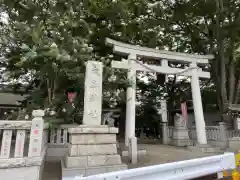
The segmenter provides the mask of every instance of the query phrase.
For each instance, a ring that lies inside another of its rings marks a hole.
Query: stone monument
[[[68,152],[65,156],[64,160],[62,160],[62,177],[86,176],[121,170],[127,169],[127,165],[123,164],[122,163],[120,155],[117,152],[117,147],[116,134],[118,133],[118,129],[113,127],[109,127],[106,125],[101,125],[102,101],[102,71],[103,67],[101,62],[92,61],[88,61],[86,66],[85,85],[84,104],[84,108],[83,125],[75,126],[68,129],[69,137],[69,143]]]
[[[176,117],[174,121],[173,138],[173,142],[172,140],[173,145],[178,146],[188,146],[192,145],[192,141],[191,143],[188,132],[188,129],[186,125],[185,120],[180,114],[176,114],[177,117]]]

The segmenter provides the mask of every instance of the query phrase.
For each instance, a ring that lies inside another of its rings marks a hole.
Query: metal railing
[[[170,179],[173,180],[186,179],[190,179],[202,177],[207,175],[216,174],[217,172],[219,178],[223,177],[223,171],[227,170],[231,170],[236,168],[235,157],[234,153],[224,153],[226,154],[214,156],[201,158],[182,161],[151,166],[133,169],[115,172],[108,173],[85,177],[75,177],[63,179],[64,180],[120,180],[118,179],[125,180],[157,180],[155,179],[162,180]]]

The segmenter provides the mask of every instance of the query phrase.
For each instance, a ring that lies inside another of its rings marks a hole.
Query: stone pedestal
[[[176,146],[187,146],[192,145],[192,143],[189,137],[188,131],[188,127],[187,129],[185,121],[181,115],[177,114],[177,117],[175,119],[173,133],[173,137],[172,144]]]
[[[178,146],[187,146],[192,145],[192,143],[189,137],[188,130],[186,127],[174,127],[173,132],[173,139],[172,141],[173,145]]]
[[[118,133],[118,129],[113,127],[104,126],[91,126],[81,125],[74,128],[69,128],[69,143],[68,152],[65,157],[62,161],[62,176],[65,177],[86,176],[93,175],[120,170],[127,169],[127,165],[122,164],[121,158],[119,154],[117,154],[117,147],[116,134]]]

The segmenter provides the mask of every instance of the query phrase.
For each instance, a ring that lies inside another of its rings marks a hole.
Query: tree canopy
[[[105,46],[105,38],[109,37],[124,42],[158,49],[199,54],[214,54],[215,58],[210,65],[200,67],[211,71],[211,79],[201,81],[204,108],[208,110],[211,104],[225,116],[229,104],[239,103],[240,89],[239,39],[240,7],[239,0],[190,0],[184,0],[176,1],[162,0],[153,8],[148,8],[148,3],[156,2],[149,0],[95,0],[79,1],[71,0],[67,1],[59,0],[1,0],[0,12],[1,16],[0,40],[1,70],[5,72],[3,79],[29,85],[26,90],[30,95],[26,102],[28,112],[35,108],[42,108],[57,112],[56,116],[65,119],[68,123],[81,119],[83,107],[85,61],[92,60],[104,62],[103,99],[103,107],[124,107],[126,88],[129,84],[126,77],[126,71],[115,70],[110,67],[111,61],[123,58],[112,53],[112,49]],[[158,112],[160,98],[167,98],[169,112],[177,106],[183,97],[191,101],[191,91],[189,83],[186,79],[180,80],[173,76],[169,77],[169,82],[165,83],[162,75],[151,73],[138,73],[138,87],[137,98],[139,102],[137,106],[137,115],[140,122],[145,119],[151,119],[155,122],[160,120]],[[78,94],[74,101],[74,107],[68,103],[66,92],[78,88]],[[149,59],[144,61],[150,64],[160,63]],[[184,65],[171,63],[172,67],[180,67]],[[143,76],[149,80],[143,81]]]

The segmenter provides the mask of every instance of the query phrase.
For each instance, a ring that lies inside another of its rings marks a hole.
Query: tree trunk
[[[220,90],[221,102],[220,107],[222,115],[223,115],[222,118],[223,122],[225,120],[224,115],[227,109],[228,102],[226,86],[226,69],[224,53],[224,38],[222,33],[221,20],[221,13],[223,9],[222,9],[223,7],[222,0],[216,0],[216,34],[217,44],[218,56],[217,60],[219,60],[219,67],[220,85]]]
[[[53,88],[52,99],[54,100],[56,98],[57,84],[57,79],[56,78],[54,79]]]
[[[168,124],[169,126],[173,126],[174,124],[174,116],[172,112],[174,109],[175,98],[174,94],[175,88],[174,85],[171,89],[167,88],[168,89],[168,93],[167,91],[169,98],[167,102],[167,106],[168,118]],[[175,84],[177,79],[177,78],[176,74],[174,77],[173,84]]]
[[[220,68],[220,78],[221,78],[220,82],[220,86],[221,90],[220,89],[222,101],[223,105],[222,103],[222,108],[223,112],[225,112],[227,107],[226,105],[228,104],[227,94],[226,87],[226,68],[224,54],[224,48],[223,41],[224,40],[220,39],[221,43],[220,41],[219,47],[220,45],[219,50]]]
[[[49,78],[47,78],[47,83],[48,97],[48,102],[50,106],[52,103],[52,92]]]
[[[234,93],[235,87],[234,89],[235,85],[235,68],[234,66],[235,64],[232,58],[230,59],[229,72],[229,90],[228,88],[229,94],[229,104],[232,104],[233,103]]]
[[[238,78],[238,81],[236,87],[236,92],[235,90],[236,94],[235,92],[235,98],[233,102],[233,104],[238,104],[239,100],[240,92],[240,78]]]
[[[21,108],[18,108],[18,114],[16,120],[19,120],[21,116]]]

